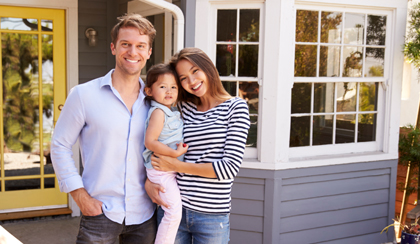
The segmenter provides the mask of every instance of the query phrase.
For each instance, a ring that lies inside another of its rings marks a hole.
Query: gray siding
[[[275,171],[242,169],[234,183],[232,195],[231,234],[231,243],[250,243],[254,244],[283,243],[287,244],[294,243],[302,244],[307,243],[382,243],[393,240],[392,230],[387,234],[380,234],[381,230],[390,223],[394,216],[396,174],[397,160],[373,162]]]
[[[116,22],[118,8],[118,4],[116,0],[78,0],[78,22],[79,68],[79,83],[83,83],[95,78],[103,76],[111,69],[115,67],[115,59],[110,50],[111,39],[110,34],[111,29]],[[94,28],[98,34],[98,44],[94,47],[88,46],[88,42],[85,36],[85,30],[90,27]]]

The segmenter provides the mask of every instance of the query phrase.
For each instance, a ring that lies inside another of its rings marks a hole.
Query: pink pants
[[[169,209],[163,206],[161,206],[165,213],[159,225],[156,237],[155,244],[174,244],[175,239],[182,216],[182,204],[179,190],[176,179],[176,172],[167,172],[159,171],[152,169],[146,169],[148,178],[152,182],[158,184],[165,188],[165,193],[160,192],[160,196],[170,207]]]

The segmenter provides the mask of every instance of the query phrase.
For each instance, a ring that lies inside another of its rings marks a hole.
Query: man
[[[112,39],[111,50],[116,59],[116,67],[103,77],[88,82],[74,87],[70,93],[56,125],[52,141],[51,150],[53,165],[58,179],[60,190],[70,194],[81,209],[82,215],[77,243],[114,243],[118,236],[121,243],[153,243],[156,232],[156,225],[155,206],[149,198],[144,188],[144,184],[146,177],[142,154],[144,147],[144,122],[147,115],[148,108],[144,102],[144,84],[140,77],[140,72],[150,57],[152,50],[151,45],[157,32],[149,21],[137,14],[130,14],[119,18],[119,22],[114,27],[111,32]],[[82,178],[78,173],[73,160],[71,148],[79,138],[84,171]]]

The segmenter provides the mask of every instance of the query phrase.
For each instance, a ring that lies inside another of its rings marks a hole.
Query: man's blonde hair
[[[149,48],[151,48],[153,42],[156,35],[156,31],[152,23],[145,18],[138,14],[133,13],[129,13],[117,18],[118,22],[111,31],[111,34],[112,42],[115,46],[118,39],[118,35],[121,28],[133,27],[138,29],[140,34],[143,35],[147,35],[149,38]]]

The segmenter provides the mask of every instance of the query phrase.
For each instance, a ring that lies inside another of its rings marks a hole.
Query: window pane
[[[216,48],[217,48],[216,53],[216,67],[219,72],[220,77],[221,76],[235,76],[235,67],[236,59],[235,61],[236,51],[236,46],[234,45],[217,45]]]
[[[360,83],[359,102],[359,111],[377,111],[377,100],[378,96],[377,91],[378,83],[372,82],[368,83]]]
[[[295,48],[295,69],[294,73],[295,77],[315,77],[316,75],[317,61],[317,46],[315,45],[296,45]]]
[[[318,11],[297,10],[296,19],[296,42],[317,42],[318,38]]]
[[[335,46],[321,46],[320,49],[320,59],[319,57],[320,65],[319,76],[322,77],[337,77],[339,76],[340,68],[340,49],[342,48]]]
[[[344,47],[343,54],[344,65],[343,70],[343,77],[361,77],[362,75],[363,59],[363,48],[361,47]]]
[[[258,99],[259,91],[259,86],[257,82],[239,82],[239,92],[238,96],[247,101],[247,103],[249,107],[249,113],[252,114],[258,114],[258,109],[259,97]]]
[[[345,115],[335,115],[337,116],[336,125],[336,144],[343,143],[354,143],[355,141],[354,137],[355,135],[354,130],[355,132],[355,114],[347,114]]]
[[[239,47],[238,72],[238,76],[257,77],[258,75],[258,45],[240,45]]]
[[[367,45],[385,45],[386,29],[386,16],[382,16],[368,15],[367,18],[368,23],[367,30],[367,37],[366,39]]]
[[[314,116],[313,119],[313,144],[311,145],[319,145],[332,144],[333,128],[333,115],[324,115],[322,116]]]
[[[36,19],[30,19],[16,18],[12,18],[2,17],[1,20],[1,29],[18,30],[38,30],[38,20]]]
[[[357,83],[353,82],[341,82],[337,83],[337,112],[356,111],[356,101],[357,87]]]
[[[250,116],[250,121],[251,123],[250,128],[248,132],[248,135],[246,145],[248,147],[257,147],[257,136],[258,120],[258,116]]]
[[[259,19],[260,13],[259,9],[252,9],[248,10],[240,10],[239,37],[239,41],[248,42],[258,42],[259,40]]]
[[[228,93],[232,96],[237,96],[237,82],[223,81],[222,82],[223,86]]]
[[[314,83],[314,113],[334,112],[334,88],[335,84],[333,83]]]
[[[237,10],[218,10],[217,23],[217,41],[236,41],[236,34],[237,14]]]
[[[360,142],[375,141],[376,139],[376,114],[359,114],[358,125],[358,140],[356,141]]]
[[[321,15],[321,42],[326,43],[341,43],[341,35],[342,13],[340,12],[322,12]]]
[[[52,31],[53,29],[53,24],[52,20],[41,20],[41,25],[42,31]]]
[[[383,77],[384,75],[384,59],[385,49],[383,48],[366,48],[365,69],[365,77]]]
[[[310,113],[311,107],[311,83],[294,83],[292,90],[292,103],[291,112],[292,114],[299,113]]]
[[[346,13],[345,16],[345,22],[344,39],[344,43],[347,44],[358,44],[356,45],[364,44],[364,31],[365,19],[365,15],[363,14]]]
[[[291,121],[290,142],[290,147],[307,146],[309,146],[309,142],[310,136],[309,138],[310,128],[310,116],[306,116],[302,117],[291,117]]]
[[[26,179],[24,180],[9,180],[5,181],[5,190],[8,191],[24,190],[33,189],[40,189],[40,179]]]

